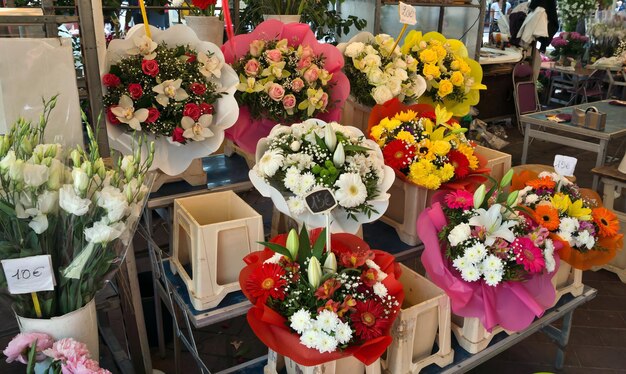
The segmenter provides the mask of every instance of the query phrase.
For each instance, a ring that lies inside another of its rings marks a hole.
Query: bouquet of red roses
[[[404,298],[402,286],[398,281],[399,269],[392,255],[376,250],[371,250],[363,240],[351,234],[332,234],[331,239],[331,252],[325,248],[325,230],[316,229],[309,234],[304,227],[299,236],[294,229],[287,235],[280,235],[268,243],[263,243],[267,247],[264,251],[254,252],[244,259],[248,265],[240,272],[240,284],[244,293],[254,305],[248,313],[248,321],[257,336],[271,349],[302,365],[311,366],[352,355],[368,366],[382,355],[391,341],[389,332]]]

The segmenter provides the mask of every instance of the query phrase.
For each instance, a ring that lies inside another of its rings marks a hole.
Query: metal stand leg
[[[572,324],[573,310],[563,315],[563,321],[562,328],[558,329],[551,325],[545,326],[542,330],[545,334],[549,336],[557,345],[557,351],[555,364],[555,368],[559,370],[563,368],[565,360],[565,350],[567,346],[569,339]]]
[[[525,123],[524,140],[523,147],[523,151],[521,159],[521,164],[526,164],[528,152],[529,142],[530,135],[529,137],[529,131],[531,127],[531,123]]]
[[[163,320],[161,299],[159,291],[159,276],[153,275],[152,279],[153,281],[153,293],[155,308],[156,323],[158,343],[159,355],[161,358],[165,358],[166,353],[165,346],[165,341],[163,327]],[[150,238],[153,234],[152,219],[152,209],[146,209],[144,215],[144,220],[147,232]],[[151,266],[154,274],[156,271],[155,266]]]

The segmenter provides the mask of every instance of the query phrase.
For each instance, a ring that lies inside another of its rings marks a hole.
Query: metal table
[[[626,107],[609,105],[609,100],[602,101],[534,113],[520,116],[520,121],[525,127],[524,141],[521,164],[526,164],[530,139],[535,138],[583,150],[591,151],[597,153],[596,167],[602,166],[606,158],[609,140],[626,136]],[[606,126],[604,131],[593,130],[575,126],[570,123],[558,123],[547,120],[547,115],[553,115],[561,113],[571,114],[574,108],[585,109],[593,105],[601,112],[607,113]],[[575,139],[571,137],[558,134],[558,131],[567,135],[579,135],[592,139],[588,140]],[[597,191],[599,179],[595,174],[592,188]]]

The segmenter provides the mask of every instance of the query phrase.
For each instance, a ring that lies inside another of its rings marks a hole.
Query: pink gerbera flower
[[[511,245],[514,252],[517,263],[523,265],[525,270],[531,273],[538,273],[542,271],[545,266],[545,263],[541,249],[536,246],[530,238],[523,237],[521,238],[516,238]]]
[[[460,209],[467,210],[473,207],[473,194],[467,191],[463,190],[458,190],[445,195],[445,201],[448,207],[454,209]]]

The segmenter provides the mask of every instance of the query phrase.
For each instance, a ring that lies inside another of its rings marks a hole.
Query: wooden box
[[[404,288],[405,298],[399,314],[392,328],[393,341],[388,349],[386,358],[383,362],[384,371],[394,374],[417,373],[426,366],[436,364],[440,367],[444,367],[453,362],[454,352],[451,348],[451,333],[450,328],[451,322],[450,301],[445,292],[424,277],[402,265],[402,274],[399,279]],[[432,354],[433,346],[437,341],[438,350]]]
[[[608,263],[604,265],[597,267],[591,269],[595,271],[601,269],[601,268],[612,272],[618,275],[621,282],[626,283],[626,241],[625,239],[622,249],[618,251],[613,259]],[[619,220],[622,233],[626,228],[626,214],[622,212],[618,211],[613,211],[616,215]],[[613,189],[611,189],[611,193],[613,193]]]
[[[495,335],[505,330],[499,326],[493,328],[492,332],[488,332],[483,326],[479,319],[474,317],[462,317],[452,314],[452,331],[461,347],[470,353],[475,354],[485,349]]]
[[[217,306],[227,293],[240,289],[238,279],[240,271],[245,264],[242,259],[248,254],[263,248],[256,242],[264,240],[262,217],[232,191],[223,191],[174,200],[173,237],[173,255],[171,261],[172,271],[179,273],[186,285],[193,305],[198,310],[204,310]]]
[[[582,282],[582,277],[583,271],[572,267],[571,265],[561,260],[559,266],[557,273],[552,279],[552,282],[556,290],[556,296],[553,306],[559,301],[562,296],[569,293],[576,297],[582,294],[584,286]]]
[[[512,155],[492,149],[488,148],[478,145],[476,148],[476,153],[479,154],[487,159],[487,163],[486,167],[491,168],[490,176],[499,182],[506,173],[511,169],[512,163]]]
[[[352,96],[349,96],[346,100],[342,111],[341,120],[341,124],[345,126],[352,126],[357,128],[362,131],[366,138],[368,137],[367,130],[368,126],[368,122],[370,114],[372,108],[363,105],[356,102]]]
[[[304,366],[297,363],[288,357],[283,356],[274,351],[269,348],[268,357],[268,363],[264,368],[264,374],[279,374],[284,368],[287,374],[316,374],[320,373],[329,374],[381,374],[381,365],[379,359],[369,366],[365,366],[362,362],[351,356],[337,360],[327,362],[323,364],[314,366]]]

